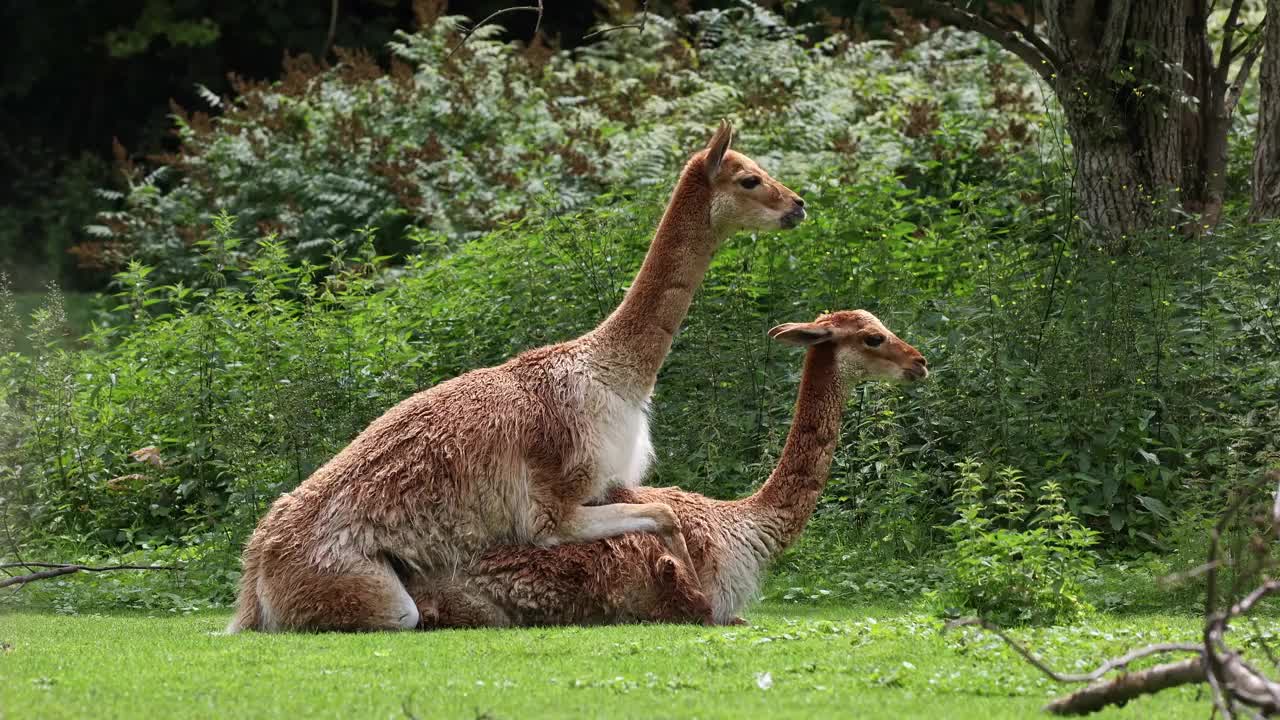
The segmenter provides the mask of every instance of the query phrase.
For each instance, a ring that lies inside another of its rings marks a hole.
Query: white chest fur
[[[648,416],[649,406],[648,397],[639,403],[625,399],[607,389],[601,389],[598,395],[592,441],[593,458],[596,469],[596,493],[597,498],[614,486],[635,487],[640,485],[653,459],[653,449],[650,437]]]

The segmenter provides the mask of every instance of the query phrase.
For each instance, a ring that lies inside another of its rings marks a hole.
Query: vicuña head
[[[738,230],[772,230],[793,228],[805,219],[804,201],[794,192],[770,176],[751,159],[730,149],[733,131],[727,120],[723,122],[701,155],[705,174],[712,188],[711,207],[711,223],[714,235],[720,239]]]
[[[925,379],[928,375],[926,360],[920,352],[890,331],[872,314],[864,310],[852,310],[824,314],[811,323],[786,323],[769,330],[769,337],[789,344],[801,346],[814,346],[826,343],[834,343],[837,363],[842,377],[848,384],[864,380],[880,380],[894,382],[912,382]]]

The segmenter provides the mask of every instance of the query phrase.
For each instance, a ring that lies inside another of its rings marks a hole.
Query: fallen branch
[[[0,563],[0,569],[21,568],[47,568],[47,569],[22,575],[11,576],[0,580],[0,588],[16,585],[20,587],[33,581],[81,572],[105,572],[119,570],[160,570],[173,571],[182,570],[182,566],[138,565],[127,564],[107,566],[90,566],[75,564],[47,563],[32,562]]]
[[[1068,674],[1055,671],[1033,653],[1007,635],[1000,627],[981,618],[967,618],[948,623],[948,627],[978,626],[995,634],[1032,665],[1056,681],[1067,683],[1094,682],[1089,686],[1051,702],[1044,707],[1044,711],[1060,715],[1082,715],[1096,712],[1110,705],[1122,706],[1134,698],[1181,685],[1209,682],[1211,686],[1227,689],[1232,700],[1251,705],[1269,715],[1280,709],[1280,687],[1268,680],[1235,653],[1226,653],[1218,659],[1221,667],[1221,677],[1216,679],[1205,665],[1202,645],[1193,643],[1169,643],[1148,645],[1107,661],[1091,672],[1080,674]],[[1197,653],[1196,658],[1159,665],[1106,680],[1100,680],[1104,675],[1114,670],[1122,669],[1138,659],[1173,652]],[[1229,710],[1219,710],[1227,712],[1226,717],[1233,717]]]
[[[1087,687],[1050,702],[1043,710],[1058,715],[1080,715],[1092,713],[1111,705],[1123,706],[1131,699],[1181,685],[1207,683],[1216,713],[1227,720],[1244,711],[1251,716],[1269,716],[1280,714],[1280,686],[1228,645],[1226,638],[1231,620],[1247,616],[1263,599],[1280,592],[1280,580],[1266,578],[1254,589],[1224,609],[1219,608],[1219,569],[1233,564],[1222,556],[1222,537],[1229,524],[1245,506],[1262,483],[1269,482],[1275,486],[1267,535],[1280,535],[1280,471],[1264,474],[1260,482],[1250,484],[1228,506],[1222,517],[1211,530],[1208,557],[1204,564],[1181,575],[1179,580],[1204,574],[1206,583],[1205,619],[1201,642],[1155,644],[1133,650],[1119,657],[1107,660],[1091,672],[1079,674],[1057,673],[1035,654],[1008,636],[999,626],[980,618],[967,618],[949,622],[948,627],[977,626],[996,634],[1025,660],[1055,680],[1070,683],[1089,682]],[[1176,652],[1196,653],[1197,657],[1158,665],[1104,680],[1105,674],[1124,668],[1136,660],[1156,655]],[[1261,543],[1254,546],[1259,553],[1267,553],[1266,545]],[[1270,647],[1263,645],[1269,659],[1275,663]],[[1264,569],[1267,563],[1260,561],[1257,569]],[[1232,595],[1239,596],[1237,587],[1232,589]]]
[[[1083,715],[1099,711],[1110,705],[1122,706],[1132,699],[1144,694],[1152,694],[1177,685],[1205,682],[1206,677],[1202,659],[1198,657],[1191,659],[1159,665],[1139,671],[1123,674],[1117,678],[1095,683],[1068,695],[1054,700],[1044,707],[1045,711],[1059,715]]]

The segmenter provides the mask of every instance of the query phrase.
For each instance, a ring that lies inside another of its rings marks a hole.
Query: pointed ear
[[[812,346],[830,340],[833,335],[832,329],[813,323],[785,323],[770,330],[768,334],[770,338],[792,345],[803,346]]]
[[[731,124],[726,119],[722,119],[720,126],[707,145],[707,154],[705,164],[705,169],[708,179],[714,179],[718,173],[725,154],[730,147],[733,131]]]

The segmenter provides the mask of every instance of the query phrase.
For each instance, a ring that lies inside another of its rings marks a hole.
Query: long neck
[[[838,438],[845,395],[837,365],[834,344],[824,343],[808,349],[792,424],[779,463],[764,485],[743,503],[758,520],[758,526],[770,535],[766,545],[778,553],[798,538],[812,514],[828,479],[831,461]]]
[[[703,279],[719,241],[712,229],[710,214],[711,186],[705,177],[701,156],[696,156],[686,166],[675,188],[641,268],[619,307],[592,333],[601,351],[606,353],[609,367],[626,369],[629,382],[645,393],[650,391],[670,349],[675,334],[687,314],[694,294]]]

